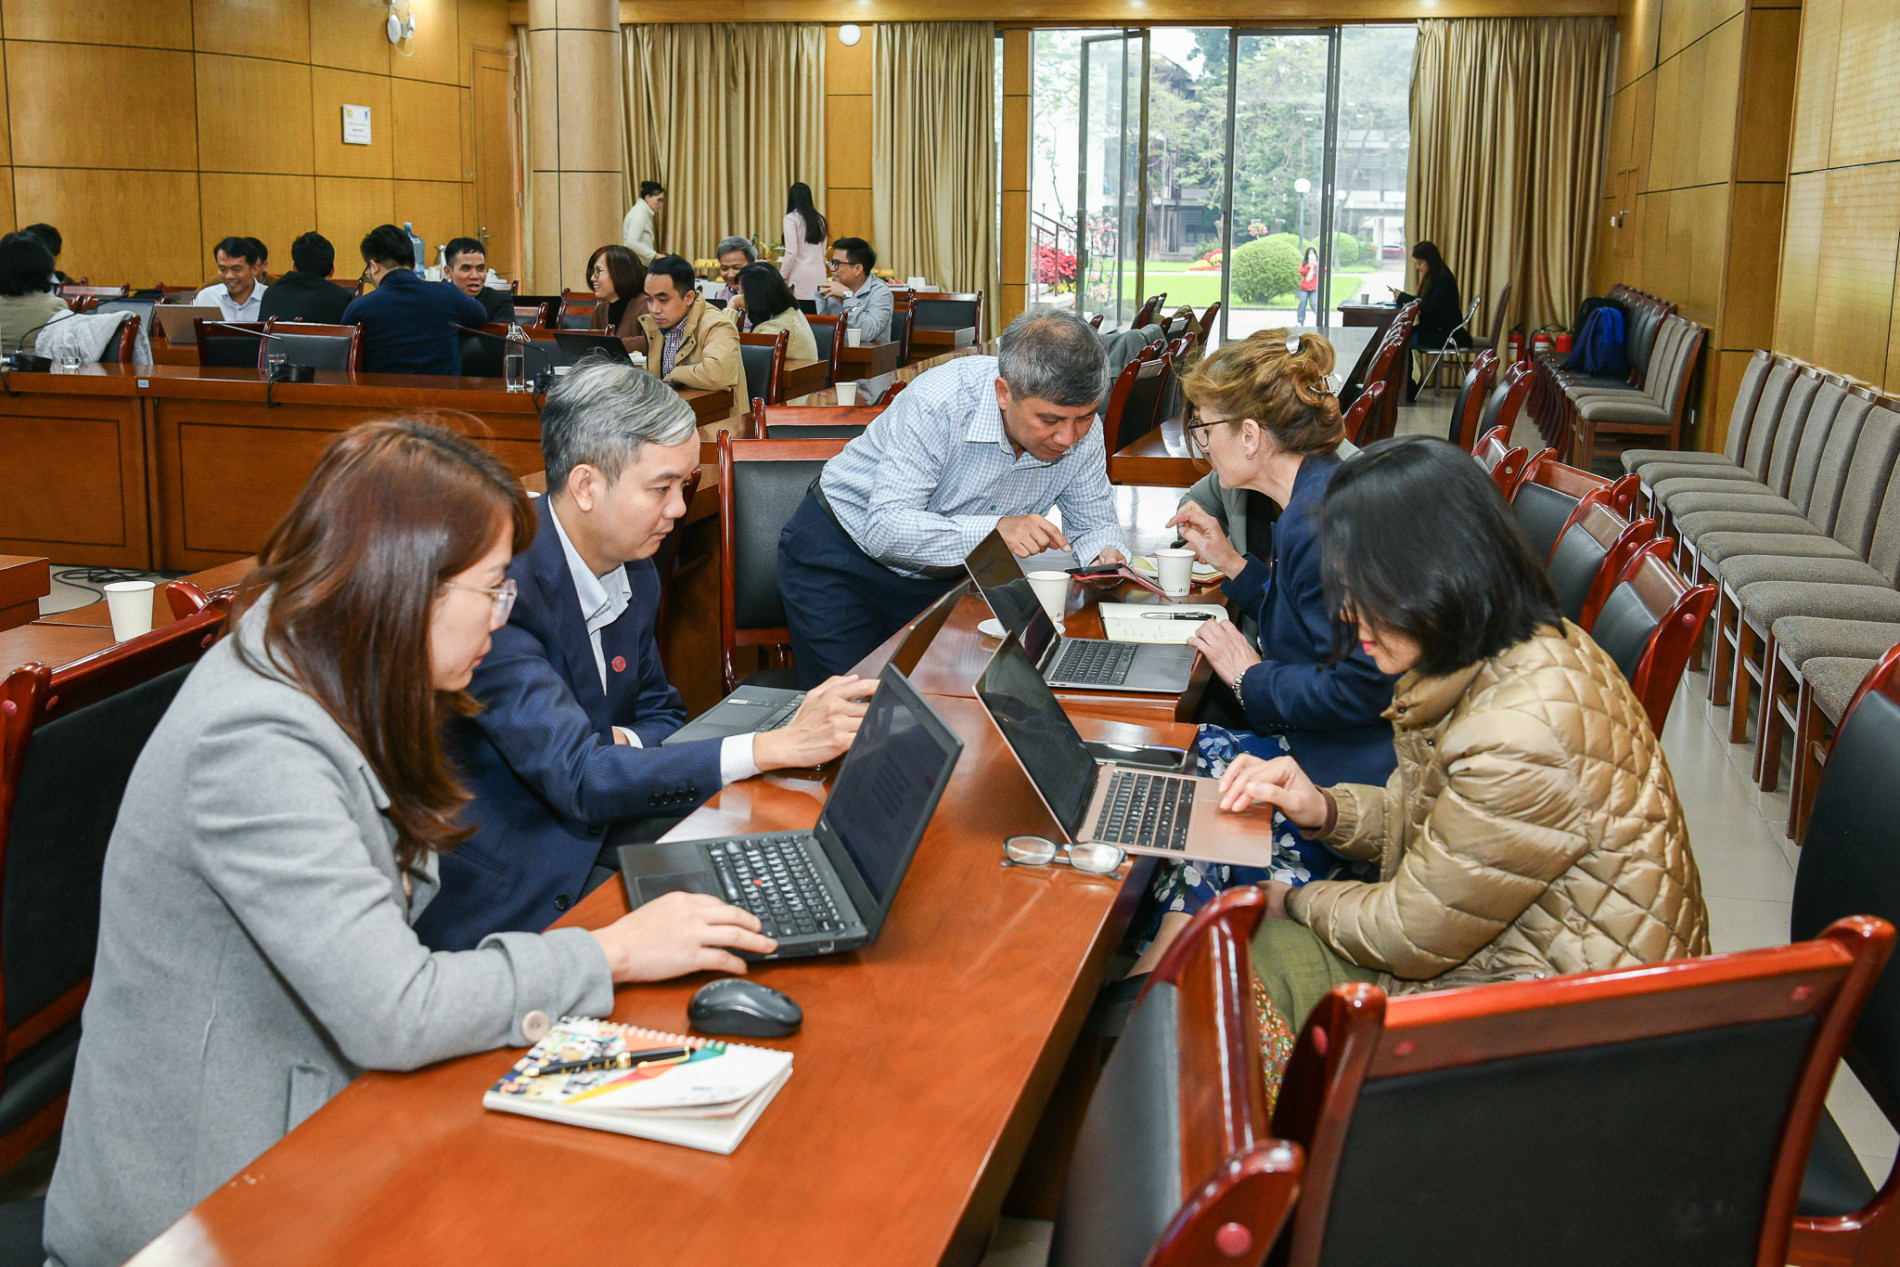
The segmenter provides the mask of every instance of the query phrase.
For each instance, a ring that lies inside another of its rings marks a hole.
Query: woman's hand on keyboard
[[[1317,829],[1327,821],[1328,813],[1326,797],[1291,756],[1266,760],[1250,755],[1242,755],[1229,765],[1220,779],[1221,809],[1230,812],[1243,812],[1260,803],[1279,811],[1289,823],[1307,830]]]
[[[762,770],[821,766],[847,750],[855,736],[877,682],[852,675],[831,678],[811,690],[790,722],[778,730],[759,733],[754,740],[754,763]]]
[[[603,928],[590,931],[603,948],[614,982],[658,981],[702,970],[742,974],[746,971],[745,962],[727,948],[768,954],[776,950],[776,942],[760,933],[760,921],[750,913],[705,894],[670,893],[645,904]]]

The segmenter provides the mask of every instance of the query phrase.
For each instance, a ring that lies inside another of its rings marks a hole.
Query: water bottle
[[[524,392],[529,390],[526,375],[526,365],[525,346],[528,338],[517,322],[511,322],[506,336],[507,340],[504,357],[504,371],[506,390],[510,392]]]
[[[414,233],[412,222],[405,222],[404,229],[411,246],[414,270],[419,274],[423,271],[425,264],[425,245],[422,239]]]

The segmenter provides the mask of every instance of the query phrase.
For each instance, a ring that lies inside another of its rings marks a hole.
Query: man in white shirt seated
[[[253,322],[259,320],[260,301],[268,289],[260,280],[264,256],[256,239],[232,235],[219,242],[214,251],[220,282],[201,289],[192,301],[195,305],[220,307],[224,321]]]

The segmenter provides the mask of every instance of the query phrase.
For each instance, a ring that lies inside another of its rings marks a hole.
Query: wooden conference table
[[[0,554],[0,631],[31,622],[38,616],[38,600],[51,592],[50,567],[48,560],[41,557]]]
[[[962,694],[932,693],[929,699],[966,746],[876,944],[853,954],[755,966],[752,977],[792,994],[806,1013],[801,1033],[769,1044],[796,1053],[793,1077],[730,1157],[484,1111],[480,1096],[521,1054],[514,1048],[444,1062],[413,1073],[366,1073],[132,1260],[147,1267],[186,1260],[244,1264],[523,1263],[545,1256],[672,1263],[873,1264],[972,1263],[980,1253],[1051,1091],[1151,874],[1151,863],[1130,864],[1118,881],[1069,869],[1001,866],[1004,836],[1055,828],[965,683]],[[810,827],[831,771],[775,773],[729,786],[672,833],[679,838]],[[671,1031],[684,1030],[686,1001],[708,976],[617,990],[613,1019]],[[1077,715],[1085,737],[1128,743],[1190,744],[1192,727]],[[582,900],[560,924],[600,928],[628,910],[622,886],[612,882]],[[964,603],[937,637],[954,643],[974,637],[972,605]],[[862,666],[882,664],[895,638]]]

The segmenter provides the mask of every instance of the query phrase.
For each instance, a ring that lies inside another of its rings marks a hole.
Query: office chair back
[[[1523,447],[1511,447],[1510,432],[1505,428],[1494,428],[1482,436],[1473,450],[1474,459],[1489,473],[1501,492],[1508,500],[1529,460],[1528,450]]]
[[[1383,414],[1382,408],[1388,384],[1382,379],[1375,379],[1367,384],[1364,390],[1347,409],[1342,419],[1345,436],[1356,445],[1362,446],[1377,438],[1368,434],[1373,422]]]
[[[1582,499],[1563,528],[1546,569],[1564,617],[1588,629],[1588,623],[1639,546],[1654,538],[1654,522],[1646,519],[1632,525],[1609,505],[1608,487],[1593,490]]]
[[[1142,355],[1129,362],[1117,376],[1103,414],[1104,435],[1113,454],[1158,425],[1158,411],[1170,373],[1167,357]]]
[[[1645,709],[1653,732],[1659,737],[1688,659],[1699,641],[1717,593],[1713,585],[1690,586],[1669,560],[1675,542],[1665,538],[1648,542],[1637,549],[1604,600],[1588,633],[1622,670]]]
[[[914,295],[910,303],[914,328],[943,329],[975,328],[981,338],[984,292],[940,293]]]
[[[844,439],[782,440],[735,440],[723,429],[717,438],[720,504],[722,667],[727,692],[739,683],[733,651],[742,646],[766,647],[770,658],[781,666],[789,661],[789,633],[777,580],[778,536],[829,459],[844,449]]]
[[[1265,904],[1259,890],[1241,887],[1202,908],[1152,974],[1094,1089],[1069,1165],[1048,1258],[1049,1267],[1171,1267],[1220,1262],[1259,1264],[1278,1238],[1298,1190],[1301,1160],[1298,1149],[1269,1136],[1247,945]]]
[[[807,322],[813,334],[818,359],[827,363],[826,386],[832,386],[838,383],[842,349],[847,343],[841,333],[843,317],[835,315],[829,316],[807,316]]]
[[[263,323],[220,323],[213,325],[200,317],[193,320],[199,367],[259,369],[263,363]]]
[[[558,329],[583,331],[591,329],[597,311],[604,302],[590,291],[563,290],[558,310],[557,325]]]
[[[1619,1264],[1628,1267],[1784,1263],[1805,1156],[1841,1049],[1894,940],[1892,924],[1857,916],[1835,923],[1816,940],[1765,950],[1391,998],[1369,983],[1340,986],[1314,1009],[1290,1058],[1273,1128],[1307,1148],[1306,1174],[1284,1259],[1294,1267],[1463,1266],[1474,1263]]]
[[[289,363],[311,366],[315,370],[355,372],[359,360],[362,326],[292,322],[273,318],[265,324],[264,333],[279,336],[274,340],[266,339],[267,351],[285,354]]]
[[[1465,451],[1474,452],[1480,433],[1479,422],[1496,380],[1498,356],[1494,349],[1484,349],[1474,358],[1472,367],[1465,377],[1451,411],[1449,440]]]
[[[545,329],[548,325],[548,313],[553,310],[547,302],[532,303],[518,301],[513,310],[513,321],[526,329]]]
[[[782,404],[784,363],[790,332],[780,331],[770,334],[740,334],[742,364],[745,371],[748,399],[763,399],[770,404]]]
[[[1198,348],[1205,350],[1221,311],[1222,305],[1220,301],[1216,301],[1204,312],[1200,319],[1200,333],[1196,336]]]
[[[887,406],[881,405],[788,407],[784,406],[769,406],[762,400],[755,398],[752,403],[752,414],[760,439],[797,439],[856,438]]]
[[[69,1086],[79,1036],[77,1023],[95,958],[104,857],[136,759],[193,665],[222,630],[229,603],[221,600],[193,615],[58,669],[31,662],[0,679],[0,994],[5,995],[0,1027],[5,1070],[0,1079],[0,1159],[15,1159],[58,1129],[60,1113],[47,1111]]]

